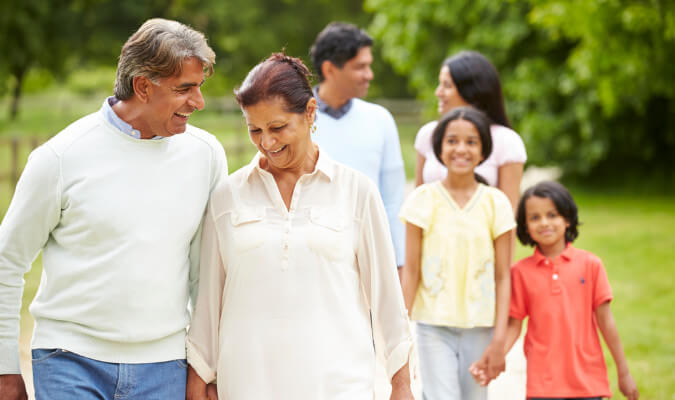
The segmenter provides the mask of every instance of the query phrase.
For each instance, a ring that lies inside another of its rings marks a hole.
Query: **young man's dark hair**
[[[347,61],[355,57],[360,48],[372,46],[373,40],[365,31],[351,24],[338,22],[333,22],[328,25],[320,32],[311,48],[310,53],[311,59],[320,82],[324,80],[321,68],[324,61],[329,61],[339,68],[342,68]]]

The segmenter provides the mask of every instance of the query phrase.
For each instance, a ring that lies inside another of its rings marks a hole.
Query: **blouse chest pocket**
[[[353,257],[353,242],[348,225],[349,219],[344,213],[328,208],[314,208],[310,210],[310,221],[309,244],[314,252],[330,261],[346,260]]]
[[[234,245],[234,250],[238,252],[250,251],[259,247],[263,244],[265,232],[265,209],[261,207],[256,208],[242,208],[230,211],[230,220],[232,227],[232,238]]]
[[[328,229],[332,231],[339,232],[344,230],[346,223],[346,217],[342,213],[326,208],[313,208],[310,212],[310,220],[312,224],[320,226]]]

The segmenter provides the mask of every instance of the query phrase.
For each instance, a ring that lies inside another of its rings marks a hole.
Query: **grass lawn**
[[[672,331],[675,321],[671,307],[675,306],[675,295],[673,291],[673,257],[675,253],[675,196],[660,197],[640,196],[631,193],[611,194],[604,191],[572,188],[572,192],[578,202],[582,224],[576,246],[596,253],[604,261],[614,293],[612,307],[632,373],[638,384],[643,399],[675,399],[675,373],[672,366],[675,361],[675,344],[672,339]],[[6,121],[7,99],[0,100],[0,137],[14,135],[37,135],[45,138],[54,134],[79,117],[99,108],[105,93],[83,98],[53,92],[43,95],[31,95],[24,98],[22,113],[16,122]],[[209,101],[206,110],[195,114],[191,119],[192,123],[215,134],[223,144],[228,154],[230,172],[249,162],[254,152],[239,113],[220,111],[216,101]],[[415,133],[423,121],[408,118],[399,120],[401,142],[408,180],[413,178],[415,155],[412,147]],[[41,267],[39,258],[34,267],[26,276],[22,325],[23,332],[32,328],[26,306],[33,297],[39,283]],[[0,182],[0,216],[4,215],[13,190],[7,182]],[[614,366],[610,353],[606,352],[614,398],[620,398]],[[0,175],[8,168],[8,154],[0,148]],[[517,258],[529,255],[532,249],[518,247]]]
[[[589,250],[601,257],[607,270],[614,295],[612,308],[632,373],[638,384],[643,399],[675,399],[675,374],[672,367],[675,356],[675,345],[672,340],[672,329],[675,324],[672,308],[675,304],[675,293],[673,289],[673,257],[675,246],[675,198],[656,197],[639,199],[626,196],[611,197],[601,194],[573,191],[580,209],[581,225],[579,239],[574,243],[577,247]],[[31,271],[27,274],[22,313],[22,329],[32,329],[27,305],[34,295],[40,279],[41,265],[38,259]],[[618,392],[616,372],[610,352],[605,351],[614,398],[622,398]],[[519,258],[530,254],[532,249],[519,246],[516,253]]]

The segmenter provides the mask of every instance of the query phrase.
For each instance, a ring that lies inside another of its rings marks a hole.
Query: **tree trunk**
[[[15,80],[16,78],[14,89],[12,95],[12,100],[10,104],[10,119],[11,121],[15,120],[18,113],[20,97],[21,97],[22,86],[26,70],[22,68],[15,71]]]

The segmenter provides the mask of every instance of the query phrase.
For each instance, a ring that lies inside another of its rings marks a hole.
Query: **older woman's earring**
[[[312,134],[316,133],[317,129],[317,126],[315,122],[313,125],[312,123],[311,132]]]

